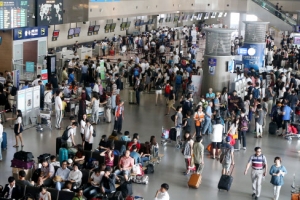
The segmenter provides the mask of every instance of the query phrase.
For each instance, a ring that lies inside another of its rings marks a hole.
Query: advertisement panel
[[[208,58],[208,62],[209,72],[211,75],[214,75],[216,70],[217,60],[216,58]]]
[[[258,69],[264,67],[264,63],[265,57],[264,53],[265,47],[265,43],[249,44],[245,43],[243,47],[243,48],[247,48],[247,55],[243,55],[242,59],[244,66],[245,69],[250,69],[252,68],[256,70],[260,70]]]

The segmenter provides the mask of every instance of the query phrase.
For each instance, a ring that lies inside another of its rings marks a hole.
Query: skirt
[[[20,131],[21,132],[18,132],[18,128],[19,124],[15,124],[14,127],[14,131],[15,135],[18,135],[23,132],[23,128],[21,124]]]

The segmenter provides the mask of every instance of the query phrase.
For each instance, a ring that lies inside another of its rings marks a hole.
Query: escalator
[[[248,0],[247,3],[248,13],[256,15],[261,20],[266,22],[270,22],[270,25],[280,30],[287,31],[294,31],[297,24],[296,20],[289,16],[284,12],[283,11],[279,12],[276,8],[275,5],[270,2],[266,0]]]

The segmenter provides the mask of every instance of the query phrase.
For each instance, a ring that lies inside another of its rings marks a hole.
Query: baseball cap
[[[231,141],[231,137],[229,136],[227,136],[225,140],[227,141],[225,142],[230,142]]]
[[[72,165],[73,161],[72,159],[68,159],[67,161],[70,165],[71,163]]]

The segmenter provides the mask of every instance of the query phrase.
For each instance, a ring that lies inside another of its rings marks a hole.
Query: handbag
[[[238,131],[237,128],[235,134],[232,135],[232,137],[234,140],[238,139]]]

